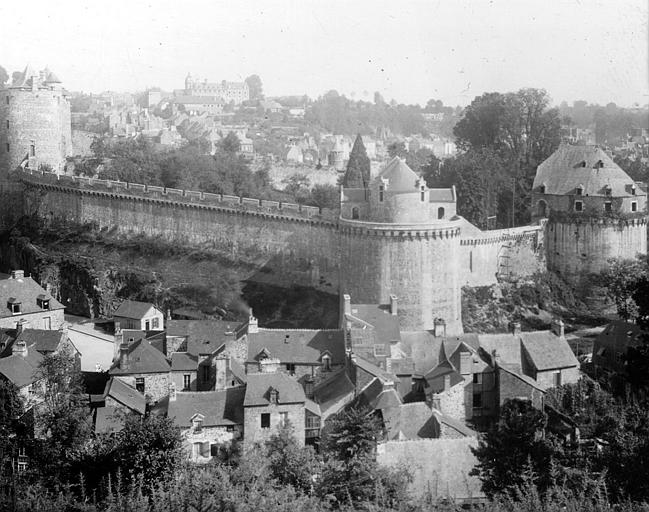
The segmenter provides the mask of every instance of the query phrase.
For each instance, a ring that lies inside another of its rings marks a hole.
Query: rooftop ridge
[[[280,332],[278,331],[285,332],[340,332],[344,329],[295,329],[267,328],[259,327],[259,331],[275,331]]]

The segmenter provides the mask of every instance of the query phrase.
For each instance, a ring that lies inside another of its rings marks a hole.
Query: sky
[[[49,66],[69,90],[90,92],[142,90],[153,85],[169,91],[182,88],[187,73],[213,81],[241,81],[251,74],[260,75],[267,96],[306,94],[314,98],[332,89],[355,99],[372,100],[376,90],[387,100],[424,105],[430,98],[441,99],[446,105],[465,105],[483,92],[509,92],[525,87],[546,88],[554,103],[579,100],[602,104],[614,102],[621,106],[649,104],[649,2],[645,0],[357,0],[116,0],[97,2],[89,0],[32,0],[28,2],[0,2],[0,65],[10,72],[23,69],[27,63],[38,69]]]

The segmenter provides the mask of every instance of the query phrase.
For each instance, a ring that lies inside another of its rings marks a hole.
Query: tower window
[[[438,219],[443,219],[445,214],[445,209],[443,207],[439,207],[438,210]]]
[[[576,212],[580,212],[583,211],[583,202],[581,201],[575,201],[575,205],[574,208]]]
[[[383,202],[384,198],[384,186],[382,185],[380,186],[379,187],[379,202]]]
[[[353,209],[352,207],[352,219],[359,219],[359,209],[358,207],[354,207]]]
[[[424,202],[425,200],[425,190],[424,186],[421,186],[420,189],[420,198],[421,202]]]
[[[612,203],[610,202],[605,202],[604,204],[604,208],[606,212],[611,212],[612,210]]]
[[[35,144],[33,143],[31,144],[30,145],[30,155],[31,157],[35,157]]]
[[[10,144],[8,143],[6,143],[6,151],[9,152],[10,152]]]
[[[539,187],[539,191],[541,194],[545,194],[545,190],[546,190],[545,184],[544,184]]]
[[[611,196],[612,192],[612,190],[610,186],[606,186],[605,189],[605,195],[607,196]]]
[[[634,200],[631,204],[631,210],[632,212],[636,212],[637,210],[637,202],[635,201]]]

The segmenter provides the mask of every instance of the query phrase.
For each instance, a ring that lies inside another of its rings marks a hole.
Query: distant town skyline
[[[466,105],[476,96],[489,91],[507,92],[526,87],[546,88],[555,104],[580,100],[602,104],[614,102],[621,106],[649,104],[649,10],[646,0],[629,0],[621,4],[607,0],[519,0],[407,1],[397,6],[384,0],[356,2],[279,0],[273,2],[173,1],[137,2],[118,0],[105,4],[66,0],[56,3],[37,0],[25,4],[0,4],[0,31],[4,40],[0,63],[9,73],[23,69],[27,63],[38,69],[48,66],[63,80],[66,89],[97,93],[107,90],[134,91],[156,86],[169,91],[183,87],[186,73],[213,81],[241,81],[251,74],[260,75],[267,96],[308,94],[312,99],[332,89],[351,98],[372,101],[376,90],[387,100],[424,105],[429,98],[440,99],[447,105]]]

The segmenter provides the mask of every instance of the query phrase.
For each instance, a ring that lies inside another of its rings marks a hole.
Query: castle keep
[[[66,158],[72,155],[72,145],[70,105],[66,93],[61,86],[61,82],[54,73],[47,69],[37,72],[28,67],[8,86],[0,92],[0,180],[6,178],[6,169],[14,169],[20,166],[37,169],[43,165],[58,173],[63,171]]]

